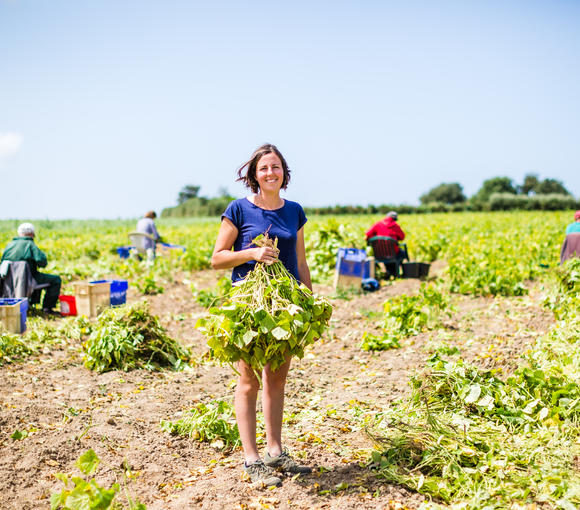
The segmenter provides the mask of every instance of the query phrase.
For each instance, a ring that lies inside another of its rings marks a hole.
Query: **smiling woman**
[[[222,216],[222,220],[211,262],[215,269],[233,268],[232,277],[234,284],[243,280],[259,261],[270,265],[279,259],[292,276],[312,290],[310,275],[305,253],[304,234],[305,214],[300,204],[280,198],[280,189],[286,189],[291,174],[283,156],[274,145],[266,144],[254,151],[251,158],[238,171],[238,179],[254,192],[251,196],[231,202]],[[281,484],[281,479],[274,475],[274,469],[297,474],[311,473],[311,469],[296,463],[283,448],[281,436],[285,386],[292,356],[287,353],[285,362],[275,370],[268,363],[262,371],[263,392],[262,399],[268,449],[262,462],[256,443],[256,403],[260,383],[252,367],[242,359],[236,363],[239,377],[235,393],[235,412],[245,457],[244,469],[250,480],[270,486]],[[272,238],[277,238],[277,248],[268,245],[256,246],[251,241],[266,232]]]

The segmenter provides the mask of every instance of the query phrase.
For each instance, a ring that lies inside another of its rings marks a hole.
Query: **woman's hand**
[[[276,251],[269,247],[260,247],[252,249],[254,253],[254,260],[270,265],[278,260],[278,255]]]

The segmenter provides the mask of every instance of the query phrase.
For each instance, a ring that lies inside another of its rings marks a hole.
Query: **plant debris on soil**
[[[194,360],[181,371],[118,370],[108,365],[103,373],[84,367],[82,343],[74,338],[39,350],[24,361],[3,364],[0,370],[1,411],[0,418],[0,508],[10,510],[48,508],[51,494],[63,490],[54,473],[75,473],[77,459],[90,448],[101,460],[96,480],[104,488],[115,484],[151,509],[275,508],[279,509],[418,508],[426,497],[386,479],[369,467],[374,444],[364,430],[373,415],[390,407],[398,399],[411,394],[410,378],[435,353],[460,351],[463,359],[483,369],[494,369],[500,379],[516,369],[523,355],[554,323],[553,315],[543,307],[539,285],[530,285],[527,295],[501,298],[454,296],[454,310],[436,329],[423,331],[400,342],[401,348],[381,351],[364,351],[359,347],[364,332],[381,335],[383,303],[391,296],[419,293],[419,280],[397,280],[370,294],[348,293],[337,298],[334,289],[318,284],[315,291],[331,299],[334,309],[329,331],[306,351],[304,359],[293,361],[286,390],[283,439],[292,455],[315,469],[310,476],[284,478],[282,487],[271,490],[258,489],[241,480],[243,456],[241,448],[228,449],[187,436],[169,434],[161,429],[161,421],[176,422],[193,409],[210,408],[215,401],[232,402],[236,376],[230,369],[206,360],[206,341],[193,325],[207,312],[193,297],[189,286],[176,277],[163,294],[146,297],[151,311],[169,336],[188,348]],[[196,273],[195,280],[212,286],[222,274],[208,271]],[[262,422],[257,423],[261,449],[265,448]],[[129,288],[128,301],[133,304],[142,297]],[[442,266],[432,265],[432,275]]]

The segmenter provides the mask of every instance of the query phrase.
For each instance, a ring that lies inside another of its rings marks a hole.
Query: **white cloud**
[[[23,136],[18,133],[0,133],[0,158],[6,157],[16,153],[20,150],[23,142]]]

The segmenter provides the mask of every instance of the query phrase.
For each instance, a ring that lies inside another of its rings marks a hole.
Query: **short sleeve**
[[[239,229],[241,228],[243,221],[242,215],[242,211],[238,201],[232,201],[227,207],[223,214],[222,213],[221,219],[227,218]]]
[[[303,209],[299,204],[298,207],[298,229],[296,230],[300,230],[304,225],[307,221],[307,218]]]

